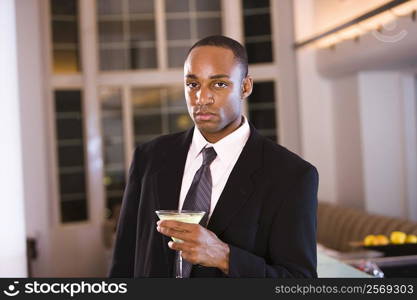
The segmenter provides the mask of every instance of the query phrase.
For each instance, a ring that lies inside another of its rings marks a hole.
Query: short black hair
[[[231,38],[225,36],[219,35],[212,35],[214,36],[209,36],[202,39],[196,42],[189,50],[187,54],[187,57],[193,49],[198,47],[205,46],[213,46],[220,47],[228,49],[232,51],[236,60],[242,65],[243,70],[244,78],[248,75],[248,62],[247,53],[245,47],[235,40]]]

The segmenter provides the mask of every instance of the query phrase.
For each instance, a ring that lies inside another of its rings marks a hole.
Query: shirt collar
[[[243,115],[243,124],[234,131],[214,144],[209,143],[203,136],[196,126],[194,129],[193,137],[190,150],[192,158],[196,159],[202,151],[204,147],[213,147],[217,154],[216,159],[219,159],[221,163],[226,165],[236,154],[242,150],[248,139],[250,134],[250,128],[246,117]]]

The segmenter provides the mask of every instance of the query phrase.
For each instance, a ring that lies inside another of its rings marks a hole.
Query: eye
[[[228,87],[228,84],[225,82],[217,82],[213,85],[217,88],[224,88]]]
[[[188,88],[193,89],[197,88],[198,87],[198,83],[196,82],[187,82],[186,85]]]

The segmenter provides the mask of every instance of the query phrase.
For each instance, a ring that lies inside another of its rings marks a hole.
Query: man
[[[248,72],[246,50],[237,42],[224,36],[212,36],[197,42],[190,50],[184,65],[184,84],[187,107],[196,126],[185,132],[163,136],[138,147],[135,152],[123,201],[112,266],[110,272],[110,277],[172,277],[175,272],[175,250],[181,250],[183,258],[190,267],[189,277],[316,277],[316,216],[318,177],[316,169],[310,164],[291,152],[260,135],[242,114],[242,102],[252,93],[253,81]],[[199,224],[191,224],[174,221],[158,221],[155,210],[198,208],[206,205],[207,219]],[[184,243],[172,242],[170,236],[180,238]]]

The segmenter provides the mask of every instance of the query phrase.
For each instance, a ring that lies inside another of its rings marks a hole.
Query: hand
[[[180,239],[184,242],[177,242],[169,241],[168,246],[172,249],[178,251],[182,251],[182,257],[193,264],[199,264],[208,267],[216,267],[223,271],[226,274],[228,274],[229,264],[229,255],[230,249],[228,245],[222,241],[211,231],[198,224],[193,224],[170,220],[157,221],[157,231],[167,236]]]

